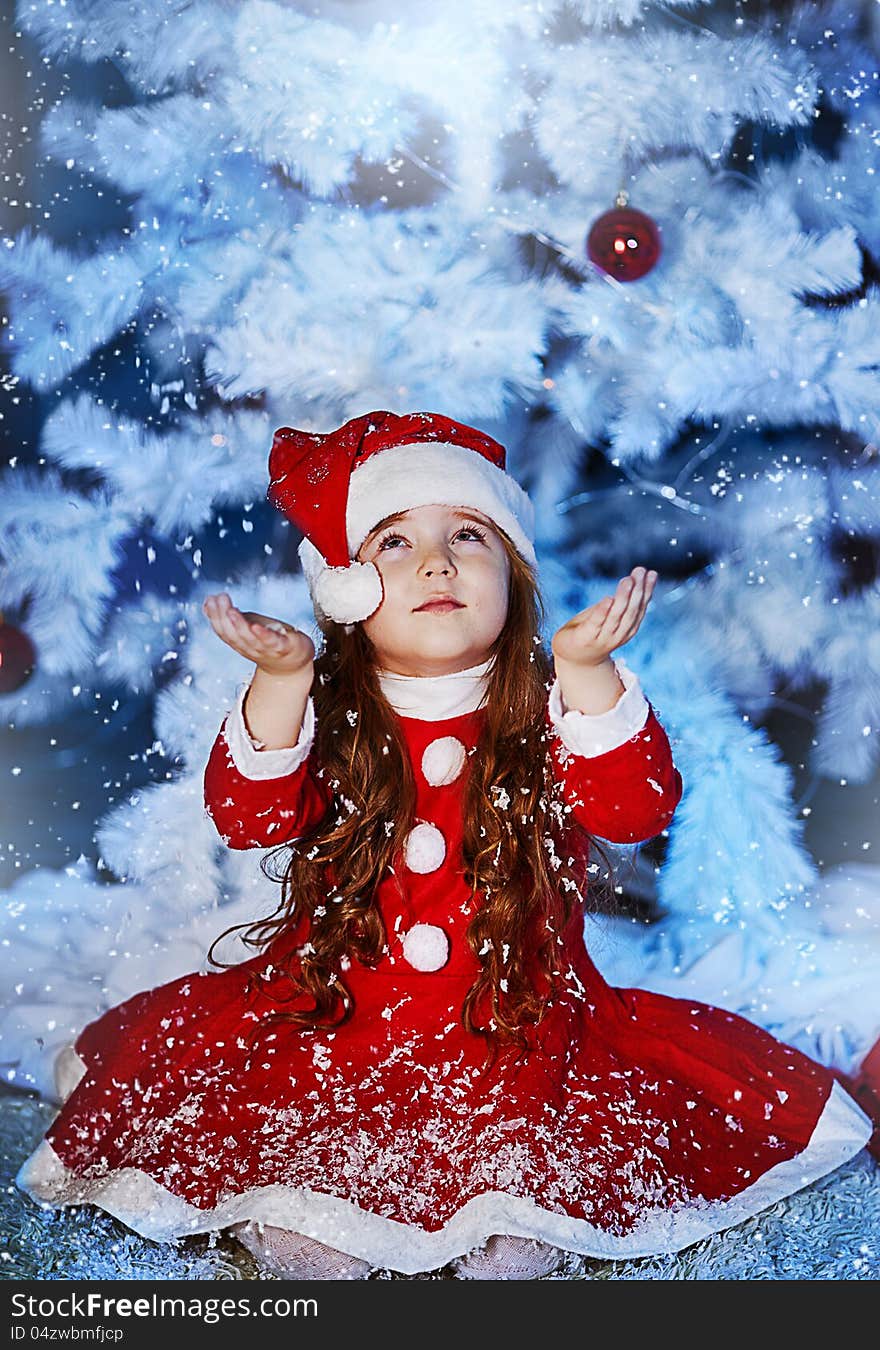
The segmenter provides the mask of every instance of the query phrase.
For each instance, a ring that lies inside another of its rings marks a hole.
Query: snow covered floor
[[[880,1166],[865,1151],[826,1179],[738,1226],[675,1255],[618,1262],[591,1261],[571,1255],[558,1273],[545,1279],[706,1280],[843,1280],[880,1278]],[[0,1278],[57,1280],[132,1279],[155,1280],[244,1280],[266,1278],[248,1253],[230,1240],[212,1235],[188,1238],[175,1245],[148,1242],[103,1212],[87,1206],[65,1210],[42,1209],[14,1187],[14,1176],[25,1157],[35,1147],[52,1118],[54,1107],[36,1096],[0,1090]],[[448,1272],[416,1276],[401,1276],[379,1271],[373,1278],[426,1279],[449,1278]]]

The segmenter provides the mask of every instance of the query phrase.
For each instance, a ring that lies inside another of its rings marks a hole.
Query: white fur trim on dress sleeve
[[[297,770],[308,756],[315,735],[315,716],[312,696],[308,698],[299,736],[295,746],[276,749],[266,749],[250,735],[244,719],[243,704],[249,685],[245,684],[239,688],[234,706],[230,711],[224,724],[224,734],[235,766],[244,777],[256,780],[270,779],[284,776]]]
[[[549,697],[549,711],[553,724],[565,746],[573,753],[586,757],[598,756],[618,747],[634,736],[646,723],[650,710],[637,676],[621,658],[612,658],[625,689],[614,707],[600,714],[586,714],[577,710],[565,708],[558,679],[554,680]]]

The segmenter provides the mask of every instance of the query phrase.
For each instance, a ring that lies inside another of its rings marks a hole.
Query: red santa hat
[[[305,535],[298,551],[316,611],[339,623],[350,624],[368,617],[379,607],[383,594],[380,575],[372,563],[353,562],[358,549],[379,521],[392,514],[423,505],[436,504],[476,508],[506,532],[521,555],[535,568],[534,511],[527,493],[505,470],[505,447],[481,431],[438,414],[377,411],[351,419],[336,431],[320,434],[282,426],[275,431],[269,459],[269,498]]]

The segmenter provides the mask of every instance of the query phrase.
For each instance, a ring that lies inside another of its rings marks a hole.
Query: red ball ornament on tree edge
[[[0,694],[12,692],[24,684],[31,674],[36,664],[36,654],[33,644],[25,632],[15,626],[5,622],[0,612]]]
[[[602,215],[593,224],[587,237],[587,254],[591,261],[604,272],[622,282],[634,281],[645,275],[655,266],[661,251],[660,232],[655,222],[645,213],[627,206],[625,193],[617,197],[616,206]]]

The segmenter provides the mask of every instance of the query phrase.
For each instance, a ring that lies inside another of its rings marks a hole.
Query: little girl
[[[362,1279],[375,1267],[413,1273],[448,1267],[461,1279],[533,1278],[554,1271],[566,1251],[611,1259],[675,1251],[761,1210],[840,1165],[868,1141],[872,1124],[827,1070],[740,1017],[702,1003],[607,985],[583,944],[597,839],[631,844],[658,835],[670,822],[683,790],[666,735],[635,674],[615,654],[640,628],[657,576],[637,566],[610,595],[563,623],[544,650],[530,499],[505,470],[505,449],[486,434],[440,415],[378,412],[358,417],[326,436],[279,428],[270,454],[270,498],[304,535],[299,551],[324,642],[318,657],[308,636],[282,621],[240,613],[225,593],[208,597],[204,608],[217,635],[257,667],[220,728],[205,770],[205,807],[231,849],[271,848],[281,895],[275,912],[247,928],[253,958],[140,993],[89,1024],[56,1065],[63,1108],[17,1179],[31,1195],[55,1205],[92,1202],[153,1240],[228,1228],[272,1273],[299,1278]]]

